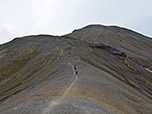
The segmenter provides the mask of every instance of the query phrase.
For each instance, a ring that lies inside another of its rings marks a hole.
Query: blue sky
[[[15,37],[19,37],[27,35],[40,34],[63,35],[71,32],[75,29],[77,29],[85,26],[91,24],[114,25],[128,28],[134,30],[150,37],[152,37],[152,0],[125,0],[127,1],[121,0],[0,0],[0,44],[7,42],[15,38]]]

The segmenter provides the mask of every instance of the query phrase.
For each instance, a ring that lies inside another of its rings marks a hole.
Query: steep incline
[[[152,45],[151,46],[152,39],[144,36],[140,34],[127,29],[114,26],[108,26],[94,25],[90,25],[88,26],[78,30],[73,31],[71,34],[65,35],[66,36],[82,40],[86,42],[91,43],[97,44],[102,43],[109,46],[113,47],[122,51],[123,52],[124,52],[134,61],[139,64],[147,67],[150,69],[152,69],[152,49],[151,51]]]
[[[152,40],[132,31],[116,27],[109,27],[97,26],[93,26],[89,26],[79,30],[77,30],[70,34],[61,37],[48,35],[28,36],[20,38],[17,38],[10,42],[2,45],[0,45],[0,110],[1,114],[93,114],[100,114],[104,113],[111,114],[152,114],[152,72],[151,74],[152,62],[151,53],[152,47]],[[73,68],[76,64],[78,71],[78,75],[75,74]]]

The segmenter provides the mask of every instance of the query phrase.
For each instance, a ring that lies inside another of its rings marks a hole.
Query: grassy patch
[[[88,47],[88,50],[91,52],[93,52],[92,48]]]
[[[29,51],[29,49],[21,50],[17,56],[11,60],[10,61],[6,66],[5,64],[2,68],[1,66],[0,73],[0,82],[9,77],[15,74],[23,68],[28,62],[30,60],[37,55],[38,55],[38,51],[37,50],[33,50],[32,47]],[[24,53],[27,52],[29,53],[25,56]]]

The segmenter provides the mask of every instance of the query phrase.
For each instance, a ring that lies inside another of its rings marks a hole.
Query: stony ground
[[[10,42],[2,45],[0,45],[0,113],[3,114],[152,114],[152,71],[151,73],[152,66],[152,39],[149,38],[129,30],[117,27],[107,27],[96,25],[92,26],[89,26],[75,31],[70,34],[63,36],[52,36],[48,35],[28,36],[20,38],[17,38]],[[74,65],[78,66],[77,67],[78,74],[75,73]]]

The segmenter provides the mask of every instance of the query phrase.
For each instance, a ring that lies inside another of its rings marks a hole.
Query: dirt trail
[[[72,84],[69,84],[64,90],[63,88],[63,92],[62,90],[60,94],[62,96],[67,96],[67,95],[72,88],[75,83],[76,83],[79,78],[77,74],[75,72],[77,71],[73,68],[72,67],[73,73],[74,71],[73,76],[76,78],[70,83]],[[70,63],[68,63],[69,66],[73,67],[75,66]]]
[[[62,96],[66,96],[69,92],[73,86],[77,81],[79,78],[80,77],[76,76],[74,81],[66,88],[62,94]]]
[[[52,111],[57,105],[61,105],[64,101],[64,97],[68,95],[69,91],[71,90],[73,86],[77,81],[79,78],[78,76],[73,74],[75,77],[75,78],[70,85],[68,85],[64,90],[63,88],[63,92],[62,90],[60,94],[59,93],[60,97],[54,100],[49,103],[48,107],[45,108],[42,113],[45,114],[46,114]],[[72,66],[72,65],[71,64],[71,66]]]
[[[147,68],[145,68],[146,70],[152,73],[152,70],[151,70]]]

